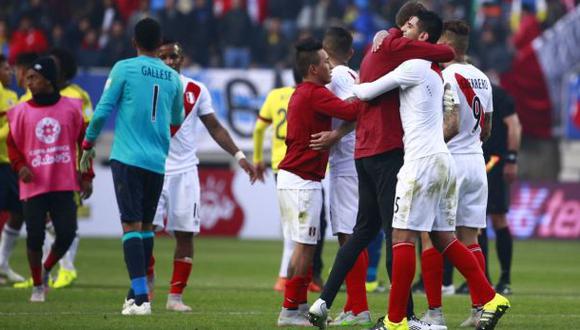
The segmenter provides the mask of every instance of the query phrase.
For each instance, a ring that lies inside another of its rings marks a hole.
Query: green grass
[[[170,277],[173,241],[166,238],[156,239],[157,277],[152,317],[121,317],[120,310],[128,283],[119,240],[82,239],[77,261],[79,278],[74,287],[50,291],[45,304],[32,304],[27,301],[31,291],[0,287],[0,329],[38,328],[51,329],[124,328],[253,329],[274,329],[283,296],[271,289],[277,274],[282,242],[202,238],[197,240],[194,267],[184,300],[193,306],[194,311],[185,315],[164,311],[165,295]],[[515,256],[512,279],[514,294],[511,298],[513,307],[500,323],[500,329],[578,329],[580,322],[580,242],[534,241],[518,241],[515,245]],[[467,296],[444,297],[444,308],[449,328],[454,329],[469,313],[469,300]],[[383,315],[386,309],[387,293],[368,295],[373,318]],[[12,266],[21,273],[28,274],[24,249],[25,242],[21,240],[12,259]],[[325,249],[325,275],[338,247],[335,242],[328,242]],[[426,299],[422,296],[416,296],[416,313],[424,312]],[[337,313],[344,302],[344,293],[340,292],[332,312]],[[497,279],[497,263],[494,253],[490,267],[493,278]],[[311,301],[317,296],[310,294]],[[456,285],[461,282],[457,276]]]

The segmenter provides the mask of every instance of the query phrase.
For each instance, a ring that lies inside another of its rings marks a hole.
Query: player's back
[[[67,97],[79,99],[82,101],[82,112],[84,121],[88,123],[91,118],[93,113],[93,109],[92,102],[88,93],[83,88],[76,84],[68,84],[65,88],[61,89],[60,94]]]
[[[116,105],[117,115],[115,123],[115,135],[110,158],[125,164],[143,168],[161,174],[165,173],[165,161],[169,147],[170,139],[170,124],[180,124],[183,119],[183,97],[181,83],[178,73],[163,63],[160,59],[147,56],[141,56],[117,62],[112,69],[103,94],[97,106],[86,135],[87,141],[94,141],[102,128],[107,117]]]
[[[355,132],[353,131],[341,138],[336,144],[331,147],[329,160],[331,172],[336,176],[355,176],[357,175],[354,163]],[[352,89],[358,77],[355,71],[344,65],[338,65],[332,69],[332,78],[331,83],[326,86],[338,97],[343,100],[347,99],[354,96]],[[332,118],[332,128],[335,129],[342,125],[344,121],[337,118]]]
[[[438,153],[448,153],[443,136],[443,111],[442,107],[443,87],[443,80],[432,63],[424,60],[415,59],[406,61],[394,71],[400,71],[404,75],[413,76],[414,83],[409,85],[401,83],[400,102],[400,112],[404,133],[403,140],[405,155],[405,161],[416,159]]]
[[[487,76],[477,68],[470,64],[464,64],[456,63],[449,66],[443,71],[443,75],[445,82],[450,84],[454,93],[454,98],[459,99],[459,132],[448,143],[449,151],[454,154],[468,154],[472,153],[483,154],[480,137],[482,126],[484,119],[484,113],[493,111],[492,94],[491,84]]]
[[[266,102],[268,102],[267,106],[270,114],[270,118],[274,130],[272,139],[271,152],[272,156],[271,158],[272,166],[276,171],[279,164],[282,160],[286,152],[286,145],[285,141],[287,133],[287,118],[289,101],[295,89],[294,87],[281,87],[271,91],[267,98]]]

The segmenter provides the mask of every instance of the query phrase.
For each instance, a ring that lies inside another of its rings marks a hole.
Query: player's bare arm
[[[513,159],[511,160],[507,160],[504,167],[504,177],[507,182],[510,183],[514,182],[516,180],[518,171],[517,160],[517,151],[519,150],[521,139],[521,125],[518,117],[515,113],[511,115],[504,118],[504,123],[506,124],[508,133],[507,150],[512,155]]]
[[[202,122],[216,143],[224,150],[237,159],[240,166],[248,175],[252,184],[256,181],[257,177],[255,169],[248,161],[232,139],[229,133],[219,122],[214,114],[209,114],[201,117],[200,118]]]
[[[492,124],[492,112],[490,112],[484,114],[484,121],[480,137],[482,142],[485,142],[489,138],[491,134]]]

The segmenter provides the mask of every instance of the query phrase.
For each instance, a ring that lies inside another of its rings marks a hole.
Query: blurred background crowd
[[[20,1],[0,0],[0,49],[13,61],[20,52],[42,52],[51,47],[63,47],[76,52],[80,66],[111,66],[118,60],[135,55],[130,39],[133,26],[143,17],[154,17],[161,22],[167,37],[181,42],[186,50],[188,64],[204,67],[228,67],[232,68],[269,67],[285,68],[291,65],[291,48],[294,41],[307,34],[320,35],[327,26],[339,24],[348,27],[354,32],[357,55],[351,64],[355,69],[376,31],[392,26],[396,12],[405,0],[164,0],[24,0]],[[473,25],[471,56],[484,70],[493,69],[501,72],[509,69],[511,57],[516,50],[536,37],[574,7],[578,0],[522,0],[428,0],[423,2],[446,19],[464,19]]]

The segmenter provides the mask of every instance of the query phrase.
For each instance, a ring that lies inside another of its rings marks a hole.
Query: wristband
[[[84,141],[83,139],[82,145],[82,149],[85,150],[92,149],[90,148],[94,147],[94,143],[91,142],[85,139]]]
[[[509,151],[505,154],[504,158],[505,162],[510,164],[514,164],[517,163],[518,156],[517,151]]]
[[[246,159],[246,157],[244,153],[242,152],[244,151],[239,150],[235,153],[234,157],[238,162],[243,159]]]

